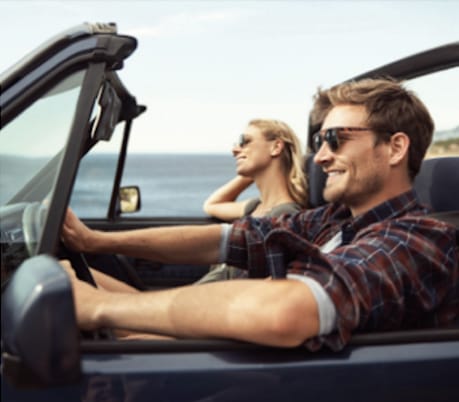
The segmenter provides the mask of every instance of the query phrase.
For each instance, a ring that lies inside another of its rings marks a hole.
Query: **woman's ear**
[[[271,152],[271,156],[275,157],[280,155],[282,152],[285,145],[284,143],[285,142],[280,139],[277,139],[272,142]]]
[[[405,157],[408,162],[408,152],[410,143],[410,139],[406,133],[402,132],[396,132],[391,136],[390,143],[390,164],[395,165],[399,164]]]

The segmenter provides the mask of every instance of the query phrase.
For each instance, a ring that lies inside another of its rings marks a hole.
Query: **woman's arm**
[[[226,221],[232,221],[236,219],[241,218],[244,214],[245,207],[248,201],[236,201],[237,197],[249,186],[253,183],[253,179],[241,176],[237,176],[223,185],[213,192],[206,200],[203,205],[203,210],[205,212],[213,217]]]

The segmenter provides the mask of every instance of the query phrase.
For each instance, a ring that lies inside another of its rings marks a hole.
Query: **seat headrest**
[[[422,202],[429,205],[435,212],[446,212],[459,210],[459,156],[447,157],[427,159],[423,161],[420,171],[414,181],[414,187],[421,201]]]
[[[323,191],[325,184],[326,179],[326,175],[323,171],[322,168],[313,161],[314,154],[308,154],[305,160],[304,167],[305,174],[308,179],[308,195],[309,197],[308,204],[310,208],[314,208],[325,204],[326,203],[323,197]]]

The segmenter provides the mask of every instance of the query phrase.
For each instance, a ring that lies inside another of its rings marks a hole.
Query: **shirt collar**
[[[385,220],[395,218],[403,215],[413,210],[421,208],[414,190],[410,190],[401,194],[378,205],[365,213],[354,218],[351,215],[342,226],[343,230],[347,231],[351,230],[355,233],[361,229],[371,224]],[[350,210],[346,207],[342,207],[345,209]],[[425,210],[426,214],[429,210]]]

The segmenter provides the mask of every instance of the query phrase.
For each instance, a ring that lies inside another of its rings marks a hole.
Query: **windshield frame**
[[[105,63],[98,63],[89,65],[83,82],[78,100],[73,122],[68,139],[67,143],[63,151],[61,166],[59,173],[56,179],[55,188],[59,191],[55,191],[50,201],[49,210],[54,213],[49,213],[44,225],[42,235],[37,248],[37,254],[46,253],[54,253],[57,247],[59,241],[61,225],[70,196],[81,156],[87,151],[86,148],[89,140],[90,130],[90,121],[95,101],[102,83],[105,69]],[[50,215],[54,215],[51,220]]]
[[[14,232],[23,234],[12,242],[2,239],[2,248],[11,249],[9,257],[17,264],[33,255],[46,254],[56,255],[60,237],[60,229],[70,196],[81,156],[86,152],[89,146],[98,141],[91,141],[91,120],[93,116],[94,104],[104,79],[106,66],[104,62],[89,64],[83,68],[71,71],[66,76],[61,76],[53,82],[53,88],[57,88],[62,83],[74,72],[79,71],[83,74],[76,88],[75,100],[69,105],[72,109],[66,118],[68,132],[63,132],[64,140],[63,145],[59,144],[57,154],[51,156],[44,166],[20,188],[12,198],[4,204],[5,211],[11,206],[21,206],[15,209],[17,218],[8,224],[16,226]],[[35,99],[42,99],[49,94],[49,82],[46,86],[39,83],[32,89],[36,95]],[[39,136],[35,138],[33,128],[28,121],[27,130],[30,125],[30,135],[24,136],[24,148],[40,140]],[[46,117],[52,121],[54,116],[50,115]],[[30,103],[21,110],[27,110]],[[18,115],[16,119],[21,119],[22,115]],[[23,211],[21,220],[21,208]]]

